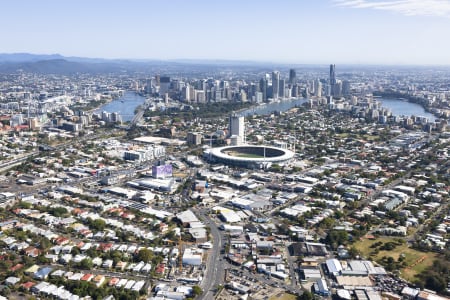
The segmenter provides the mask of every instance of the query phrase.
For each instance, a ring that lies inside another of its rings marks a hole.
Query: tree
[[[350,246],[349,253],[350,257],[355,258],[356,258],[360,255],[359,251],[356,247],[352,246],[351,248]]]
[[[50,241],[46,238],[45,237],[41,237],[39,240],[39,247],[41,250],[45,250],[51,247],[52,245]]]
[[[68,212],[66,208],[62,207],[54,207],[49,209],[49,212],[55,216],[56,217],[61,217],[65,216]]]
[[[300,300],[312,300],[314,299],[314,295],[309,291],[307,290],[303,290],[303,291],[302,295],[298,296],[297,299]]]
[[[202,287],[200,287],[197,285],[196,285],[192,287],[192,293],[196,296],[198,296],[202,294],[203,292],[201,288]]]
[[[97,231],[103,231],[106,226],[106,222],[102,219],[95,219],[97,220],[88,219],[89,225],[91,228]]]
[[[425,287],[429,289],[433,290],[437,292],[441,292],[445,290],[446,286],[445,280],[438,274],[430,274],[427,278],[425,283]]]
[[[89,270],[93,268],[93,264],[91,259],[89,258],[88,258],[81,260],[81,262],[79,263],[79,267],[84,270]]]
[[[327,244],[328,244],[334,249],[335,249],[340,245],[345,245],[348,241],[348,234],[346,231],[342,230],[330,230],[325,240]]]
[[[147,249],[143,249],[139,250],[137,257],[138,260],[147,263],[152,260],[153,256],[153,252],[151,250]]]

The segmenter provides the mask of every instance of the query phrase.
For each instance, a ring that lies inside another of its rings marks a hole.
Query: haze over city
[[[57,53],[67,56],[134,59],[216,59],[311,64],[337,63],[342,64],[445,65],[450,64],[448,53],[450,42],[446,37],[450,29],[450,1],[444,0],[381,1],[367,0],[338,0],[304,1],[282,0],[277,2],[261,0],[239,1],[166,1],[81,1],[65,2],[45,0],[41,1],[11,1],[2,4],[0,15],[0,33],[3,39],[0,51],[4,53],[25,52],[43,54]]]

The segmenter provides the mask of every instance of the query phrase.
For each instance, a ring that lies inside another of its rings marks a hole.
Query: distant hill
[[[181,59],[165,60],[143,59],[106,59],[98,58],[68,57],[57,54],[6,53],[0,53],[0,73],[16,73],[20,71],[25,72],[48,74],[65,74],[88,73],[94,74],[124,72],[137,72],[147,74],[165,74],[169,75],[174,74],[178,76],[209,73],[225,69],[242,70],[260,72],[264,71],[268,68],[281,70],[296,67],[304,69],[314,69],[318,67],[326,69],[326,65],[321,66],[307,65],[295,65],[282,63],[278,63],[237,60],[205,59]]]
[[[9,63],[28,62],[33,62],[43,60],[61,59],[65,58],[62,55],[58,54],[43,54],[19,53],[0,53],[0,63],[9,62]]]
[[[64,74],[87,73],[99,73],[118,72],[126,69],[123,65],[115,63],[89,63],[69,61],[68,60],[59,58],[60,59],[53,59],[22,62],[0,62],[0,73],[14,73],[20,71],[33,73],[50,74]]]

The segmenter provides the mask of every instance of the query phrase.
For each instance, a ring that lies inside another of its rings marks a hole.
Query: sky
[[[51,0],[3,0],[0,6],[0,53],[16,53],[21,52],[99,58],[146,59],[216,59],[308,64],[329,64],[450,65],[450,0],[221,0],[75,0],[71,1]]]

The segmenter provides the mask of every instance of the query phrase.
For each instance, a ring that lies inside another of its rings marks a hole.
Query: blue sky
[[[329,63],[346,64],[413,64],[450,65],[450,0],[240,0],[129,0],[125,1],[103,0],[76,0],[70,1],[52,0],[11,0],[2,2],[0,13],[0,53],[26,52],[47,54],[54,53],[71,56],[114,58],[169,59],[228,59],[317,64]]]

